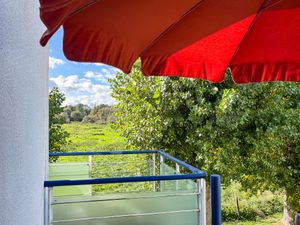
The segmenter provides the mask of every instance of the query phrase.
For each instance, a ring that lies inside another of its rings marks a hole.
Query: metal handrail
[[[135,171],[124,171],[122,172],[95,172],[96,175],[103,175],[101,174],[108,175],[113,175],[128,174],[133,174],[137,172]],[[61,177],[70,176],[79,176],[86,175],[86,173],[80,173],[72,174],[66,173],[64,174],[55,174],[48,176],[51,177],[59,177],[63,176]]]
[[[146,195],[135,197],[129,197],[111,198],[99,199],[85,200],[81,200],[71,201],[73,200],[67,201],[54,201],[54,202],[50,204],[53,205],[67,204],[82,203],[97,202],[116,201],[126,200],[145,199],[162,198],[169,197],[192,196],[199,195],[199,193],[197,192],[193,192],[189,193],[171,194],[164,194],[150,195]]]
[[[143,162],[129,161],[112,162],[101,162],[95,161],[97,162],[90,162],[92,163],[86,162],[70,162],[64,163],[66,162],[56,163],[50,163],[50,165],[55,165],[63,166],[76,165],[74,166],[79,165],[87,165],[91,164],[104,165],[111,165],[128,164],[132,163],[135,164],[143,164]],[[149,161],[146,162],[148,163],[153,162],[149,160]]]
[[[190,174],[178,174],[170,175],[148,176],[144,176],[126,177],[104,178],[85,179],[77,180],[61,180],[45,181],[44,183],[44,187],[66,186],[81,185],[101,184],[118,183],[127,183],[136,182],[157,181],[175,180],[194,179],[198,179],[205,178],[205,173],[203,172],[204,173]]]
[[[205,173],[197,168],[190,165],[172,156],[171,156],[163,151],[161,150],[157,152],[159,153],[159,154],[164,157],[182,166],[190,171],[194,173],[205,174]]]
[[[152,154],[157,153],[160,151],[158,150],[150,150],[132,151],[127,150],[123,151],[112,151],[94,152],[63,152],[49,153],[49,156],[79,156],[100,155],[117,155],[134,154]]]

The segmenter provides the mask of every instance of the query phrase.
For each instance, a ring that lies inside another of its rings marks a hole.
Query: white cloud
[[[96,76],[96,74],[95,73],[91,71],[87,71],[84,76],[84,77],[89,78],[90,78],[94,79]]]
[[[100,104],[105,104],[112,105],[116,103],[116,101],[108,95],[99,94],[97,95],[86,95],[76,96],[78,97],[73,96],[67,97],[65,103],[64,101],[64,105],[75,105],[79,103],[80,103],[93,107]]]
[[[96,80],[101,82],[102,83],[107,83],[108,85],[108,79],[114,78],[117,72],[117,70],[111,70],[104,68],[103,67],[100,71],[100,72],[87,71],[84,76],[85,77],[87,78]]]
[[[49,59],[49,67],[50,69],[54,69],[56,66],[65,64],[65,61],[64,60],[55,58],[50,56]]]
[[[66,101],[65,101],[64,105],[73,105],[78,103],[82,103],[87,105],[92,106],[100,104],[108,104],[110,105],[115,104],[115,100],[111,96],[111,91],[109,86],[107,85],[93,83],[90,79],[84,78],[80,78],[76,75],[72,75],[68,76],[59,75],[58,77],[50,77],[50,82],[53,86],[57,86],[61,91],[65,93],[66,97]]]

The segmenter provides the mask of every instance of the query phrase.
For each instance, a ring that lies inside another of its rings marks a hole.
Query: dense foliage
[[[260,192],[256,195],[249,191],[244,191],[242,188],[240,183],[236,182],[231,182],[227,187],[222,189],[222,215],[223,221],[232,221],[243,220],[241,221],[250,220],[254,221],[276,213],[283,213],[283,204],[282,206],[283,197],[281,193],[273,193],[269,191]]]
[[[120,74],[112,81],[113,96],[118,100],[116,126],[128,140],[130,144],[138,148],[162,148],[189,163],[202,168],[210,173],[217,172],[223,175],[223,180],[228,183],[232,180],[240,181],[244,188],[255,191],[268,189],[277,190],[285,190],[289,197],[289,204],[294,211],[299,210],[300,203],[299,198],[300,178],[299,180],[300,140],[300,88],[299,84],[285,83],[275,83],[244,85],[236,86],[229,79],[220,84],[216,84],[194,79],[178,78],[143,77],[137,64],[129,76]]]
[[[114,117],[115,111],[115,110],[113,106],[105,105],[106,104],[102,104],[97,106],[96,106],[93,108],[91,110],[89,114],[83,118],[82,122],[87,123],[95,123],[106,124],[113,123],[115,120],[115,115]]]
[[[171,78],[149,77],[143,77],[140,71],[139,66],[135,66],[131,74],[129,76],[120,74],[112,81],[113,97],[115,97],[119,103],[116,107],[118,109],[116,126],[128,140],[129,144],[137,148],[143,149],[152,148],[158,149],[162,148],[181,159],[204,169],[209,172],[215,172],[215,162],[214,158],[219,150],[218,145],[218,134],[215,128],[217,121],[216,107],[221,103],[224,90],[231,86],[230,82],[226,82],[219,84],[214,84],[194,79],[183,79],[175,77]]]
[[[220,160],[222,173],[227,177],[233,177],[241,181],[244,186],[253,190],[262,189],[277,190],[282,188],[286,191],[290,206],[295,210],[300,211],[300,103],[300,88],[299,84],[291,83],[270,83],[266,84],[254,84],[235,87],[233,91],[228,94],[228,100],[219,116],[219,125],[223,132],[222,139],[222,145],[223,151]]]
[[[72,107],[71,105],[63,107],[63,112],[61,112],[60,117],[61,118],[67,123],[69,123],[73,121],[77,122],[90,123],[97,123],[104,124],[113,123],[115,120],[115,115],[114,117],[115,110],[113,106],[110,106],[105,104],[101,104],[96,106],[92,108],[86,105],[80,103]]]
[[[65,131],[62,127],[63,121],[59,116],[62,111],[62,104],[65,99],[65,95],[61,93],[58,88],[54,87],[49,93],[49,151],[52,152],[62,152],[63,150],[63,146],[64,146],[68,143],[67,139],[69,135],[69,133]],[[51,156],[50,161],[56,161],[58,157],[52,157]]]

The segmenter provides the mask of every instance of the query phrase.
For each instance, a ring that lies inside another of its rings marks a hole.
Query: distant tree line
[[[63,107],[62,111],[59,117],[62,120],[66,123],[69,123],[73,121],[85,123],[96,123],[103,124],[112,123],[116,120],[115,115],[115,107],[104,104],[101,104],[94,107],[90,107],[86,105],[79,103],[79,104],[72,106],[71,105]]]

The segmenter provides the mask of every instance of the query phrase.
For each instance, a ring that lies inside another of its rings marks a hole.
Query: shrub
[[[82,123],[95,123],[97,121],[97,117],[92,115],[88,115],[86,116],[82,119]]]
[[[280,193],[274,193],[267,191],[260,193],[259,191],[256,195],[250,194],[252,193],[246,191],[242,191],[240,183],[232,182],[227,188],[223,188],[222,193],[222,214],[223,220],[228,222],[233,221],[240,220],[244,221],[245,220],[255,220],[259,217],[263,218],[263,217],[279,212],[283,212],[283,195]],[[238,198],[239,211],[238,213],[237,207],[237,203],[236,198]]]

